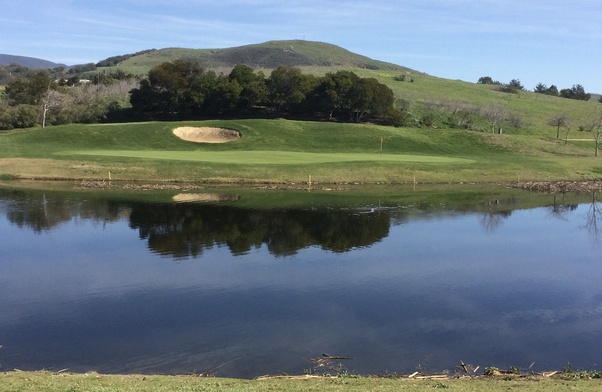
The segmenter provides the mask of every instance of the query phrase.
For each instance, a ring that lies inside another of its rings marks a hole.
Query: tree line
[[[373,78],[362,78],[353,72],[341,70],[321,76],[305,74],[297,67],[279,66],[268,75],[239,63],[227,75],[204,69],[197,62],[185,60],[161,63],[152,69],[142,78],[120,70],[99,70],[92,64],[79,66],[87,71],[83,74],[61,68],[49,70],[33,70],[15,65],[0,68],[0,77],[10,77],[0,98],[0,129],[26,128],[42,124],[90,123],[104,121],[125,121],[137,119],[199,119],[227,117],[278,117],[359,122],[367,121],[397,126],[406,125],[434,128],[445,127],[495,132],[501,132],[504,125],[516,130],[524,125],[520,116],[497,104],[486,106],[456,102],[420,102],[413,105],[414,113],[409,112],[410,102],[395,98],[392,89]],[[481,77],[477,83],[495,85],[499,91],[514,92],[525,90],[518,78],[504,84],[487,77]],[[563,113],[561,118],[549,123],[555,127],[558,138],[562,127],[569,133],[571,123]],[[584,99],[584,88],[576,84],[571,91],[573,99]],[[538,84],[536,92],[554,95],[556,88]],[[579,124],[579,130],[600,129],[596,122],[594,126]],[[393,80],[414,81],[401,78]]]
[[[591,94],[585,92],[585,88],[580,84],[576,84],[569,88],[558,90],[557,86],[553,85],[549,86],[543,83],[538,83],[532,92],[548,95],[555,96],[563,98],[588,101],[591,99]],[[493,79],[489,76],[483,76],[478,79],[477,84],[487,84],[494,85],[498,91],[513,93],[520,91],[525,91],[525,88],[518,79],[513,79],[508,83],[505,84]],[[602,103],[602,97],[598,101]]]
[[[13,67],[0,102],[0,129],[26,128],[41,124],[89,123],[110,120],[126,121],[136,119],[198,119],[243,116],[268,117],[272,116],[313,119],[323,118],[353,122],[371,121],[391,125],[401,126],[407,115],[406,107],[395,107],[395,95],[389,87],[372,78],[362,78],[350,71],[339,71],[320,76],[305,74],[298,68],[287,66],[276,67],[268,77],[246,65],[237,65],[227,74],[218,74],[211,70],[205,70],[196,62],[182,59],[163,63],[152,68],[144,79],[120,70],[109,71],[96,69],[94,64],[79,66],[80,72],[60,70],[30,70],[24,67]]]
[[[350,71],[337,71],[320,77],[303,73],[298,67],[280,66],[274,69],[268,77],[246,65],[236,65],[229,74],[217,74],[213,71],[204,69],[197,63],[186,60],[178,60],[158,65],[149,71],[148,76],[142,80],[139,87],[132,90],[130,103],[137,116],[181,118],[198,118],[228,116],[268,116],[273,115],[312,118],[317,117],[335,119],[341,121],[359,122],[368,120],[387,124],[400,125],[404,117],[403,111],[395,106],[395,95],[389,87],[372,78],[362,78]]]
[[[31,70],[18,68],[19,75],[6,84],[4,92],[0,100],[0,130],[32,127],[36,125],[78,123],[94,123],[104,120],[113,113],[118,113],[121,108],[129,105],[129,92],[139,84],[138,78],[134,75],[119,70],[111,72],[96,72],[90,75],[90,79],[83,79],[77,74],[73,75],[55,70]]]

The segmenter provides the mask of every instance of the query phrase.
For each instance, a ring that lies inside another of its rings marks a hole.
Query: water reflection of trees
[[[493,233],[496,229],[500,227],[502,223],[512,215],[512,209],[508,207],[508,203],[512,201],[512,200],[502,203],[497,199],[488,202],[483,210],[482,218],[481,223],[487,233]]]
[[[278,255],[291,255],[304,248],[315,246],[336,252],[344,252],[354,248],[368,246],[386,237],[391,223],[391,213],[379,210],[360,213],[354,210],[320,208],[312,209],[247,209],[218,205],[184,204],[128,203],[93,198],[89,199],[47,196],[43,193],[32,194],[19,191],[0,190],[0,204],[10,222],[19,227],[27,227],[38,233],[51,230],[76,218],[105,222],[113,221],[128,217],[131,228],[138,230],[140,237],[147,240],[149,248],[154,252],[176,258],[200,256],[204,249],[225,245],[235,254],[242,254],[265,244],[271,253]]]
[[[502,200],[495,199],[490,201],[485,204],[482,210],[481,224],[484,228],[486,232],[491,233],[498,229],[505,220],[509,218],[516,207],[518,200],[511,198],[510,199]],[[566,203],[566,195],[564,194],[552,194],[552,202],[548,207],[552,216],[563,220],[567,220],[567,215],[579,208],[577,203]]]
[[[565,199],[566,193],[560,194],[553,194],[553,200],[552,204],[549,208],[552,215],[560,219],[565,220],[567,214],[574,211],[578,208],[578,204],[566,204]]]
[[[57,198],[51,196],[47,197],[45,193],[33,195],[20,191],[0,190],[0,199],[6,206],[6,215],[9,222],[21,228],[28,227],[36,233],[47,231],[62,224],[70,221],[75,217],[107,221],[117,220],[120,215],[120,209],[117,204],[104,201],[80,199],[76,200],[62,197]]]
[[[226,245],[234,255],[245,253],[264,244],[272,254],[285,256],[295,254],[298,250],[312,246],[319,246],[324,249],[336,252],[344,252],[354,248],[368,246],[388,236],[391,217],[387,211],[376,211],[364,214],[353,211],[322,208],[318,209],[283,209],[261,210],[245,209],[227,206],[172,204],[138,204],[132,207],[130,218],[130,227],[138,229],[141,238],[148,240],[148,245],[154,252],[179,258],[200,256],[204,250],[219,245]]]
[[[591,203],[588,210],[587,216],[586,227],[589,233],[595,242],[598,242],[600,238],[600,231],[599,220],[602,219],[601,214],[601,203],[597,199],[597,195],[594,191],[592,194]]]
[[[101,223],[127,219],[131,227],[139,232],[139,236],[146,240],[150,250],[161,255],[178,258],[197,257],[205,250],[217,246],[226,246],[234,254],[241,254],[265,245],[271,253],[277,255],[291,255],[305,248],[315,246],[335,252],[345,252],[355,248],[369,246],[388,236],[391,225],[402,225],[413,219],[428,219],[451,212],[463,214],[480,210],[482,227],[489,233],[495,232],[520,204],[520,199],[507,198],[478,204],[470,203],[444,207],[442,203],[414,203],[411,209],[403,206],[368,208],[329,208],[325,207],[305,208],[253,209],[236,207],[231,204],[221,204],[129,202],[98,198],[70,197],[63,195],[0,190],[0,206],[11,223],[17,226],[30,228],[37,233],[43,232],[75,219],[91,220]],[[596,242],[601,238],[599,219],[602,219],[601,205],[594,193],[590,199],[590,207],[583,228],[587,229]],[[579,203],[565,201],[565,195],[558,194],[545,204],[553,216],[564,219],[587,199],[581,197]]]

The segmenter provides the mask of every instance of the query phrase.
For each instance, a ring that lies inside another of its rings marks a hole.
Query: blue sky
[[[505,83],[517,77],[530,90],[539,82],[567,89],[574,84],[582,84],[588,92],[602,93],[602,0],[362,0],[187,0],[0,0],[0,53],[36,57],[70,65],[99,61],[108,57],[153,48],[177,47],[196,48],[220,48],[259,43],[271,40],[302,39],[327,42],[378,60],[388,61],[439,77],[476,82],[479,77],[486,75]]]

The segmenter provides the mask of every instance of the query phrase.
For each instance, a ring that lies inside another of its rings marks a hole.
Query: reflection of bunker
[[[184,140],[199,143],[224,143],[233,141],[241,138],[241,135],[239,131],[224,128],[204,127],[180,127],[173,130],[174,135]]]
[[[178,202],[210,202],[233,201],[238,200],[240,196],[234,195],[225,194],[203,193],[181,193],[173,196],[173,201]]]

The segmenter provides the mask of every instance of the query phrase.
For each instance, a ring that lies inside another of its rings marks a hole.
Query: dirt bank
[[[547,182],[523,182],[513,185],[514,187],[531,191],[551,193],[565,193],[570,192],[583,193],[602,192],[602,181],[549,181]]]

